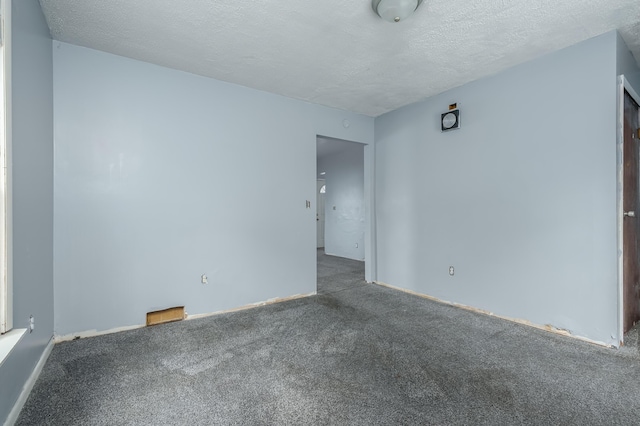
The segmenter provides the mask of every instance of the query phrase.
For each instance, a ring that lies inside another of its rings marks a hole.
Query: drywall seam
[[[52,337],[48,343],[38,362],[24,385],[22,390],[18,398],[4,423],[5,426],[9,426],[15,424],[22,409],[27,399],[43,369],[44,366],[54,346],[54,340]]]
[[[269,299],[266,301],[258,302],[229,309],[215,312],[190,315],[186,313],[185,320],[190,320],[228,313],[250,309],[257,307],[270,305],[275,303],[279,303],[303,298],[315,295],[317,293],[315,292],[307,294],[300,294],[287,297]],[[62,342],[74,340],[82,338],[94,337],[142,328],[146,327],[146,324],[141,324],[135,325],[114,328],[100,331],[95,330],[88,330],[60,336],[55,334],[54,339],[56,344]]]
[[[394,286],[383,282],[375,281],[375,284],[395,290],[397,290],[446,305],[493,317],[531,327],[559,335],[569,337],[589,343],[610,348],[616,348],[616,346],[599,341],[594,340],[581,336],[572,334],[569,330],[558,328],[550,324],[542,325],[530,322],[526,320],[497,315],[489,311],[458,303],[442,300],[430,295],[419,293],[412,290]]]

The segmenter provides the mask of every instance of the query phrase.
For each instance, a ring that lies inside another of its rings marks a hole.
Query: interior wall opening
[[[316,140],[317,155],[316,210],[317,237],[316,244],[318,259],[318,292],[322,292],[322,282],[340,269],[347,269],[356,275],[352,278],[364,281],[364,271],[366,259],[365,250],[366,220],[365,185],[365,144],[320,136]]]

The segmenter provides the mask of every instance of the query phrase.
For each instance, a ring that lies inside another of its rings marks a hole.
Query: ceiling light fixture
[[[422,2],[422,0],[372,0],[372,9],[383,19],[390,22],[398,22],[410,16]]]

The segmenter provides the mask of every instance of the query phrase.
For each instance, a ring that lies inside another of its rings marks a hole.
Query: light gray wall
[[[30,314],[34,316],[37,329],[31,334],[26,334],[0,368],[0,423],[4,422],[32,371],[53,334],[53,125],[52,53],[49,32],[37,0],[17,0],[12,2],[12,106],[13,150],[12,154],[13,196],[13,316],[15,328],[27,328]]]
[[[616,139],[616,32],[611,32],[560,51],[376,118],[376,197],[378,281],[511,317],[567,329],[576,335],[611,344],[617,344]],[[462,128],[442,134],[439,127],[440,115],[452,102],[459,102]],[[455,266],[455,276],[448,276],[449,266]]]
[[[638,66],[638,63],[629,50],[625,42],[621,36],[617,33],[617,75],[624,75],[634,88],[636,92],[640,91],[640,70]]]
[[[325,250],[327,254],[363,261],[365,257],[364,246],[365,220],[364,185],[364,145],[354,143],[344,142],[346,149],[339,153],[322,158],[320,162],[322,170],[326,171],[325,179],[327,191],[325,195]]]
[[[189,314],[213,312],[274,298],[315,292],[316,281],[316,134],[367,143],[373,143],[373,118],[322,107],[174,70],[63,43],[54,42],[55,139],[55,333],[62,335],[89,330],[101,330],[144,323],[146,312],[183,304]],[[200,284],[200,274],[208,274],[209,284]],[[307,210],[305,200],[313,201]]]

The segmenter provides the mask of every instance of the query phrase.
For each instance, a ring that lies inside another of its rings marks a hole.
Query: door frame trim
[[[623,178],[624,168],[624,151],[623,147],[624,139],[624,96],[626,91],[640,106],[640,98],[630,82],[623,75],[618,76],[617,99],[617,151],[617,225],[618,273],[618,341],[621,346],[624,342],[624,277],[623,262],[624,258],[623,245],[623,200],[624,182]]]
[[[323,229],[322,243],[323,242],[322,248],[324,248],[325,242],[324,243],[325,235],[324,236],[325,229],[324,231],[325,225],[325,221],[326,209],[324,214],[323,212],[323,221],[322,219],[323,225],[322,227]],[[318,203],[319,194],[318,185],[316,187],[316,202],[315,200],[316,206],[316,210],[317,212],[319,206]],[[326,179],[322,179],[318,178],[316,182],[322,182],[324,186],[325,184],[326,186]],[[317,234],[316,237],[316,245],[317,247],[318,236]],[[316,229],[317,231],[317,227],[316,225]],[[322,247],[318,247],[316,248],[320,248]],[[324,205],[324,200],[323,203]]]

